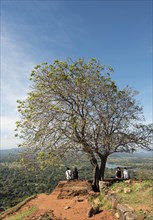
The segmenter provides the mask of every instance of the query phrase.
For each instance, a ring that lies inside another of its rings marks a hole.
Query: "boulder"
[[[93,206],[89,208],[87,212],[87,216],[88,218],[94,216],[94,215],[99,213],[100,211],[99,210],[99,206],[95,206],[94,208]]]
[[[124,188],[123,190],[125,194],[132,192],[131,191],[131,189],[129,188]]]
[[[119,204],[117,205],[117,209],[120,219],[123,220],[127,220],[124,218],[125,214],[126,213],[130,213],[134,210],[133,209],[128,207],[127,205]]]

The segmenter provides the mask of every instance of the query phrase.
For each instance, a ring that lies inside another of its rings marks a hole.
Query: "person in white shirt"
[[[72,170],[71,172],[70,168],[67,168],[66,172],[65,175],[66,173],[66,178],[67,180],[71,180],[72,178]]]
[[[129,173],[126,167],[125,167],[123,171],[123,178],[125,179],[129,179]]]

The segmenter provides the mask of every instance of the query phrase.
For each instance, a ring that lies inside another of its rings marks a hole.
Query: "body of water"
[[[109,169],[113,168],[112,169],[119,167],[117,166],[122,167],[120,166],[115,164],[107,163],[106,164],[106,168],[111,168]]]

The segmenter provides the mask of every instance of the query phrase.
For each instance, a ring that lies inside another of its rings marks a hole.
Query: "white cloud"
[[[17,118],[13,117],[5,116],[3,117],[2,115],[1,120],[1,127],[3,130],[4,131],[1,130],[2,135],[3,133],[2,132],[6,133],[4,134],[8,134],[14,130],[15,128],[15,123],[17,120]]]
[[[15,127],[15,123],[17,120],[17,118],[13,117],[5,116],[3,117],[2,115],[1,120],[1,138],[0,147],[1,149],[5,149],[17,147],[17,145],[19,142],[18,138],[15,138],[14,134],[16,133],[14,131]]]
[[[17,109],[17,105],[16,101],[19,99],[25,99],[27,92],[29,89],[29,81],[28,79],[35,62],[31,58],[28,54],[25,45],[21,44],[21,42],[16,42],[14,38],[10,34],[5,32],[1,34],[1,148],[11,148],[17,146],[17,138],[14,137],[15,122],[16,122],[18,116]]]
[[[20,89],[21,93],[25,92],[25,88],[27,88],[28,84],[28,77],[33,66],[34,66],[34,62],[30,61],[32,60],[24,48],[26,48],[26,45],[22,45],[21,46],[19,42],[14,42],[12,38],[7,34],[3,35],[2,33],[1,42],[1,66],[2,88],[5,89],[7,85],[14,93],[18,93]]]
[[[16,137],[15,139],[14,136],[9,135],[11,136],[6,136],[3,138],[1,138],[0,149],[6,149],[17,148],[17,146],[19,143],[19,142]]]

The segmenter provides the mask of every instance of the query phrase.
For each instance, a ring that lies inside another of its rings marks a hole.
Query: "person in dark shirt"
[[[117,167],[115,174],[115,178],[119,179],[120,177],[121,179],[121,171],[120,167]]]
[[[76,167],[75,166],[73,173],[73,179],[75,179],[73,180],[78,179],[78,171]]]

